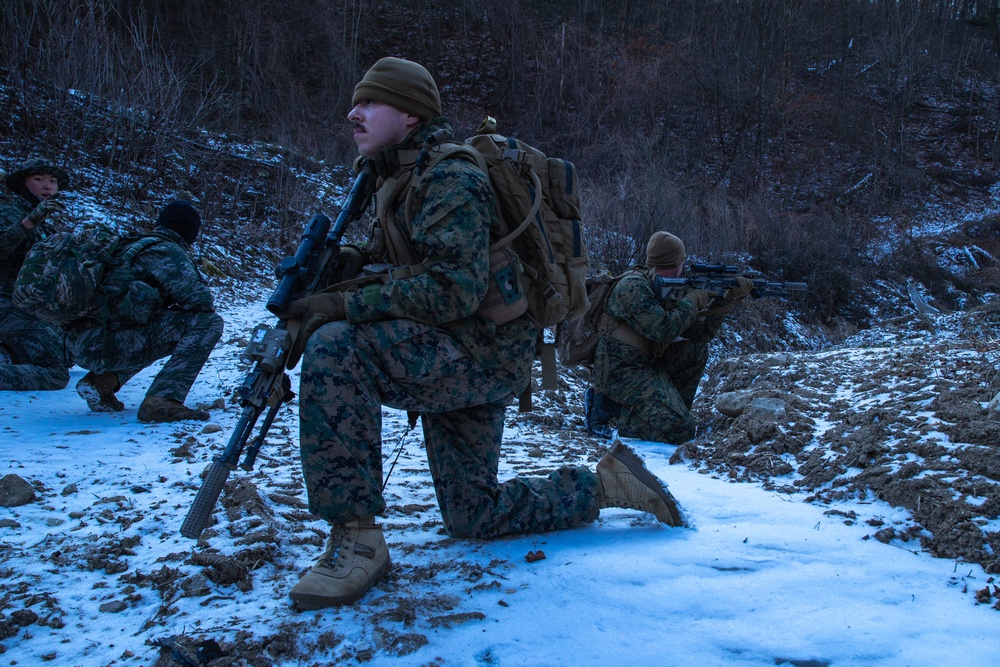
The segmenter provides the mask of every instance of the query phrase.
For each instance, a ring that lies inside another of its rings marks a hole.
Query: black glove
[[[753,280],[740,276],[735,279],[737,284],[726,291],[725,300],[727,303],[741,300],[750,295],[754,288]]]
[[[42,224],[47,217],[53,213],[65,213],[66,207],[59,201],[51,197],[39,203],[31,212],[26,215],[26,219],[30,221],[33,226]]]
[[[311,335],[324,324],[345,319],[346,311],[344,296],[343,292],[322,292],[291,302],[280,318],[287,320],[300,320],[300,328],[290,350],[286,364],[287,368],[293,368],[298,362]]]

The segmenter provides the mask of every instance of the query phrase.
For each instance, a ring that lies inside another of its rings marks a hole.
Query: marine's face
[[[373,158],[383,149],[391,145],[401,142],[419,121],[418,117],[409,114],[383,102],[365,99],[353,108],[347,117],[354,127],[354,138],[361,156],[367,158]]]
[[[24,178],[24,185],[29,192],[40,200],[45,200],[58,192],[58,181],[55,176],[48,174],[32,174]]]
[[[657,275],[663,278],[676,278],[680,277],[684,269],[684,265],[683,264],[672,268],[656,268],[655,270]]]

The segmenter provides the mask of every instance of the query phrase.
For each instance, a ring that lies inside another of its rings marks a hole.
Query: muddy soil
[[[981,564],[988,573],[1000,572],[1000,536],[995,521],[1000,514],[1000,422],[987,420],[987,404],[996,392],[998,357],[989,317],[974,313],[927,320],[912,318],[891,329],[859,335],[838,348],[816,353],[753,355],[716,361],[709,369],[694,408],[702,425],[696,438],[679,449],[674,459],[738,481],[754,482],[817,504],[853,498],[862,502],[879,499],[910,511],[911,524],[874,530],[873,537],[884,542],[899,541],[939,556]],[[719,399],[730,391],[751,398],[777,398],[785,401],[785,418],[763,420],[749,410],[733,418],[718,411]]]

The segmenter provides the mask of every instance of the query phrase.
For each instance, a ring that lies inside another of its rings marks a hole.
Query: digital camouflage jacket
[[[517,395],[527,386],[538,333],[526,315],[499,327],[475,314],[487,291],[490,232],[498,224],[492,188],[486,175],[475,166],[459,158],[443,160],[422,178],[419,189],[413,192],[410,204],[411,220],[407,225],[407,186],[415,168],[427,157],[420,151],[426,139],[434,133],[439,140],[452,140],[451,126],[442,118],[417,126],[402,143],[384,149],[373,161],[380,186],[376,198],[379,215],[368,246],[374,260],[400,265],[420,264],[424,268],[420,274],[344,293],[348,320],[355,323],[394,319],[409,319],[437,326],[451,333],[481,366],[496,373]],[[392,253],[386,246],[384,225],[394,225],[401,233],[405,250]],[[409,255],[410,261],[398,261],[399,254]]]
[[[627,382],[629,368],[649,366],[659,357],[670,343],[679,338],[708,343],[716,334],[724,321],[724,314],[700,318],[692,303],[684,298],[688,291],[686,287],[673,289],[664,303],[659,300],[653,289],[650,269],[639,267],[634,271],[626,275],[616,284],[608,298],[606,309],[608,314],[648,341],[647,350],[652,352],[650,357],[637,347],[617,339],[613,335],[603,334],[595,353],[595,371],[599,377],[605,377],[607,382],[614,382],[613,377]]]

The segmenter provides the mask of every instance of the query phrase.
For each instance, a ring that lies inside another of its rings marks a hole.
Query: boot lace
[[[336,569],[336,564],[342,544],[346,535],[346,530],[344,526],[340,525],[333,525],[327,542],[327,546],[326,550],[319,560],[319,565],[332,569]]]

